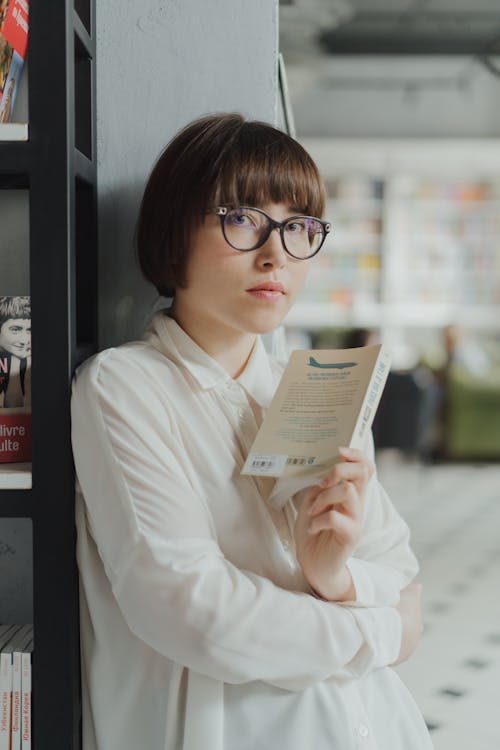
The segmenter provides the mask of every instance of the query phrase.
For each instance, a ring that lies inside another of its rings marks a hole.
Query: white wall
[[[156,291],[142,280],[134,262],[132,239],[140,197],[149,171],[163,147],[179,128],[195,117],[214,111],[239,111],[252,118],[274,122],[276,115],[277,89],[278,0],[165,0],[122,0],[110,3],[97,0],[97,109],[100,263],[100,346],[104,347],[139,334],[156,298]]]

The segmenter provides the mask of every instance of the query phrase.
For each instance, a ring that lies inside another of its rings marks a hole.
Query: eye
[[[286,224],[286,231],[295,234],[302,233],[306,232],[308,228],[306,219],[296,219]]]
[[[236,209],[229,212],[226,217],[226,223],[236,227],[252,228],[256,226],[256,219],[254,215],[247,210],[243,209]]]

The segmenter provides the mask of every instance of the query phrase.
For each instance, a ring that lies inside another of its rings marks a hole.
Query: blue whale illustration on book
[[[355,366],[358,364],[355,362],[344,362],[338,363],[322,364],[316,361],[314,357],[310,356],[309,359],[308,365],[314,367],[325,369],[339,369],[350,368]]]

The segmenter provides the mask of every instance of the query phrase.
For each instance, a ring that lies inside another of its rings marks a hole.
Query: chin
[[[286,315],[274,315],[272,316],[266,316],[265,319],[249,321],[246,327],[246,332],[254,334],[261,335],[269,333],[276,329],[282,322],[285,316]]]

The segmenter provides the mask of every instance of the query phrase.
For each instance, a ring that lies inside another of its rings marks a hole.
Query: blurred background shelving
[[[375,326],[397,346],[395,331],[403,327],[438,329],[456,323],[476,329],[496,330],[500,319],[500,153],[500,140],[490,139],[487,153],[484,140],[462,142],[429,140],[333,139],[303,138],[302,142],[315,157],[325,178],[328,198],[325,215],[333,222],[333,230],[315,264],[297,305],[285,320],[288,327],[319,328],[334,325],[342,327]]]
[[[475,744],[483,750],[499,750],[499,728],[491,719],[495,690],[500,678],[498,607],[488,592],[495,589],[500,555],[498,536],[500,477],[500,8],[496,0],[280,0],[280,46],[285,64],[296,135],[314,157],[325,179],[328,195],[326,215],[334,227],[299,300],[286,318],[286,337],[291,348],[354,346],[381,337],[393,351],[393,364],[373,427],[379,477],[409,526],[423,584],[424,635],[416,655],[398,669],[429,723],[435,750],[467,750]]]
[[[334,227],[312,268],[304,290],[284,322],[290,348],[357,345],[381,338],[393,352],[393,366],[375,432],[377,449],[389,447],[426,460],[500,460],[500,154],[500,10],[493,1],[409,0],[280,0],[280,46],[286,68],[292,121],[297,137],[315,159],[325,180],[328,197],[325,215]]]

